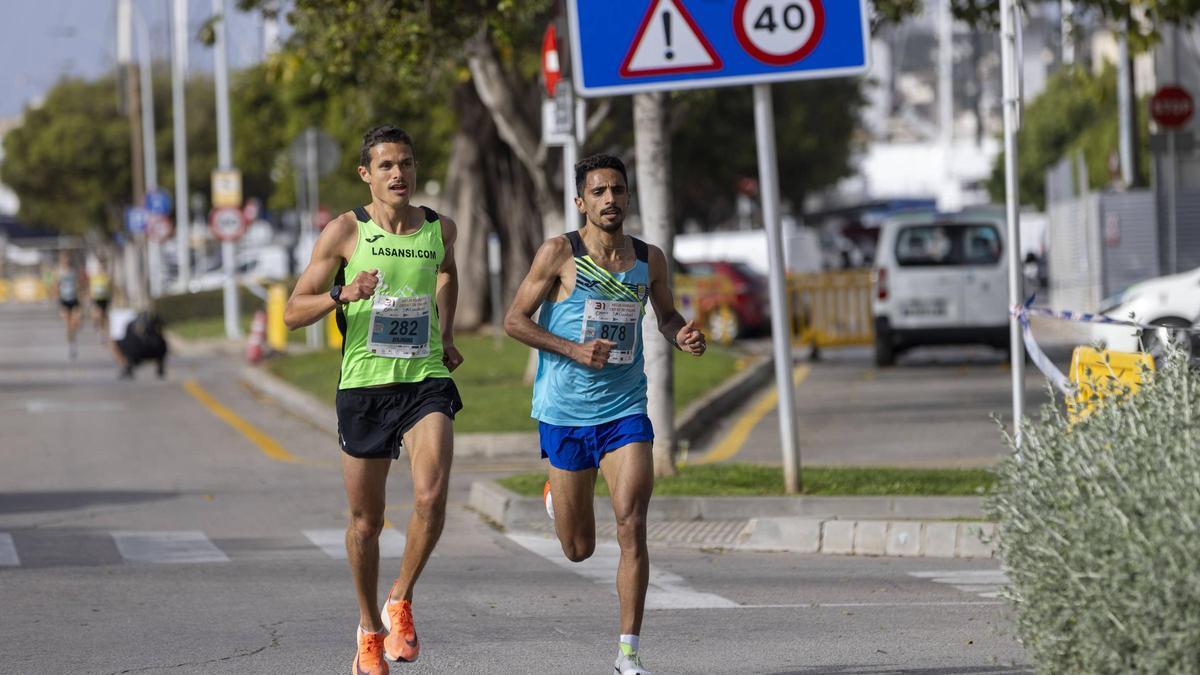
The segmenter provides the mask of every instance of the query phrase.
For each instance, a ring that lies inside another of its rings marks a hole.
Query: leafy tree
[[[117,227],[122,206],[127,201],[131,183],[129,139],[129,126],[119,111],[116,79],[110,76],[91,82],[75,79],[64,79],[50,91],[41,105],[26,109],[22,125],[12,130],[4,139],[5,160],[0,167],[0,180],[11,187],[20,199],[20,217],[25,221],[68,234],[81,234],[96,230],[111,232]]]
[[[1049,78],[1046,89],[1026,107],[1018,140],[1018,182],[1022,203],[1045,209],[1045,172],[1064,157],[1073,157],[1082,151],[1087,168],[1089,186],[1099,188],[1111,183],[1109,160],[1118,143],[1115,69],[1110,66],[1099,75],[1094,75],[1081,68],[1059,70]],[[989,191],[994,200],[1002,201],[1004,197],[1004,159],[1002,154],[997,160],[989,185]],[[1145,116],[1141,116],[1139,136],[1145,144],[1148,134]],[[1143,154],[1143,172],[1148,170],[1148,161]]]

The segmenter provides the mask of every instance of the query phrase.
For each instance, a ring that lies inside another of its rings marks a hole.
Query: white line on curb
[[[0,533],[0,566],[19,566],[20,562],[12,535],[8,533]]]

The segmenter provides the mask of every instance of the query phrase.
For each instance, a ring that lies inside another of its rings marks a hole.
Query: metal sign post
[[[1015,308],[1023,303],[1020,251],[1019,207],[1017,173],[1017,153],[1016,134],[1020,124],[1021,102],[1020,71],[1016,64],[1019,39],[1019,8],[1015,0],[1001,0],[1001,46],[1004,143],[1009,282],[1010,303]],[[1010,319],[1010,339],[1012,394],[1013,435],[1019,449],[1021,442],[1021,429],[1024,406],[1024,379],[1025,353],[1019,317],[1014,314]]]
[[[869,69],[869,18],[865,0],[647,0],[637,3],[639,11],[630,11],[630,3],[567,1],[575,89],[583,97],[749,84],[754,86],[756,133],[765,230],[768,236],[773,342],[786,491],[799,491],[799,449],[796,431],[790,329],[791,325],[779,215],[779,191],[770,82],[861,75]]]
[[[1178,273],[1178,259],[1177,252],[1178,230],[1177,196],[1178,186],[1177,130],[1185,126],[1194,113],[1194,101],[1189,92],[1177,85],[1168,85],[1160,88],[1150,102],[1150,112],[1153,119],[1163,130],[1166,137],[1167,163],[1167,211],[1168,231],[1167,240],[1168,262],[1168,273],[1173,274]]]

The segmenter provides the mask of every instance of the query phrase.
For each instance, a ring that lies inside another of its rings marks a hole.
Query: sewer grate
[[[692,521],[667,521],[651,522],[647,528],[647,538],[650,542],[689,544],[712,546],[729,545],[735,544],[741,534],[749,524],[749,520],[694,520]],[[616,539],[616,524],[612,522],[597,522],[597,539]],[[547,520],[527,525],[527,529],[538,533],[553,534],[553,523]]]

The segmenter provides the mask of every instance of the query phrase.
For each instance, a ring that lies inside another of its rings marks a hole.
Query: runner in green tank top
[[[409,202],[416,183],[416,161],[411,137],[395,126],[380,126],[366,133],[361,150],[359,175],[370,186],[371,204],[340,215],[324,229],[286,307],[285,321],[290,329],[312,324],[334,310],[343,336],[343,355],[336,404],[343,473],[351,514],[345,541],[360,608],[358,646],[351,673],[387,675],[387,659],[414,662],[420,652],[411,607],[414,586],[443,528],[453,447],[452,419],[463,406],[450,374],[463,360],[454,345],[453,324],[458,288],[454,249],[457,228],[451,219]],[[413,481],[413,506],[401,568],[381,613],[377,597],[379,557],[378,539],[383,528],[386,480],[391,461],[399,457],[399,445],[406,447]]]

